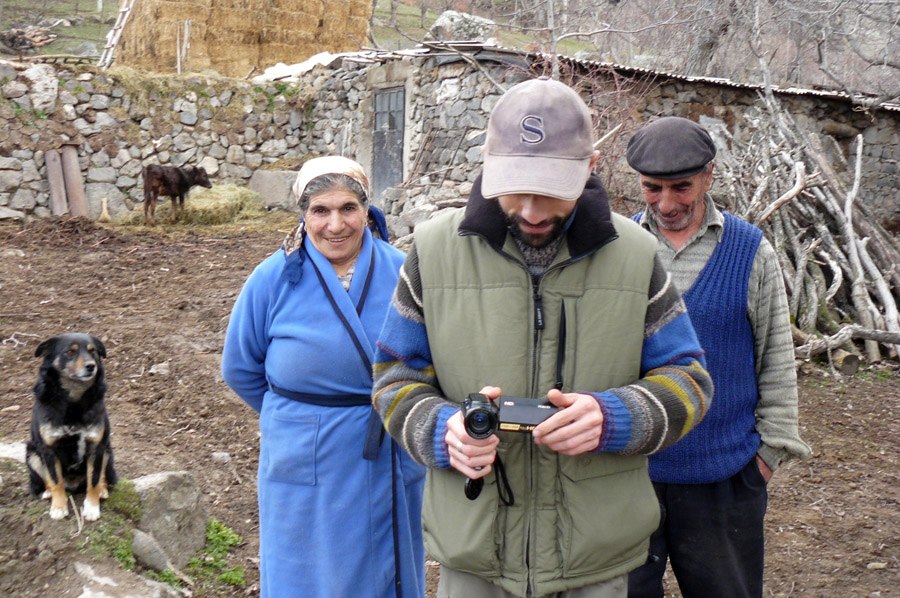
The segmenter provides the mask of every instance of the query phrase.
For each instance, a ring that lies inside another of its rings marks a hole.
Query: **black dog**
[[[44,357],[34,389],[35,399],[32,417],[31,438],[26,447],[26,460],[30,473],[31,492],[35,495],[51,499],[50,517],[58,520],[68,515],[67,491],[74,493],[85,492],[82,514],[85,520],[95,521],[100,517],[99,501],[108,497],[108,488],[117,482],[110,439],[110,424],[104,401],[106,389],[102,359],[106,357],[106,349],[100,340],[88,334],[68,333],[47,339],[36,348],[35,357]]]

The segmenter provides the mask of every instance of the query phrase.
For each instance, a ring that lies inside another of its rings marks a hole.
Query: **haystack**
[[[260,218],[265,215],[265,209],[257,193],[245,187],[231,184],[213,186],[211,189],[194,189],[185,202],[184,208],[176,223],[194,225],[209,225],[226,224]],[[138,203],[132,211],[115,218],[115,224],[124,225],[144,225],[143,203]],[[156,218],[158,223],[163,225],[171,222],[172,204],[168,197],[161,197],[156,209]]]
[[[183,71],[200,72],[212,69],[225,76],[244,77],[253,69],[263,70],[268,66],[281,62],[289,64],[299,62],[321,51],[340,52],[357,50],[366,43],[373,2],[369,0],[347,0],[340,2],[323,2],[319,0],[244,0],[238,3],[231,0],[141,0],[135,3],[116,50],[116,63],[137,69],[171,73],[176,71],[178,44],[184,46],[185,21],[190,21],[187,52],[183,62]]]

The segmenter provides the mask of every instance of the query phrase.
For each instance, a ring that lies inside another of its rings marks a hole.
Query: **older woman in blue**
[[[263,597],[411,597],[424,595],[424,552],[420,523],[423,469],[382,432],[381,421],[371,407],[373,345],[387,312],[404,254],[377,237],[387,238],[382,215],[366,205],[368,181],[359,163],[341,157],[309,159],[301,169],[294,187],[303,215],[300,226],[288,235],[281,249],[262,262],[247,280],[233,308],[223,354],[222,372],[226,383],[259,414],[261,435],[258,478],[260,521],[260,576]],[[377,235],[366,225],[374,217]]]

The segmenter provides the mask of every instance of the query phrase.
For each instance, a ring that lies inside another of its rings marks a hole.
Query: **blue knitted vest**
[[[690,317],[706,356],[707,366],[715,386],[711,407],[700,424],[674,445],[650,457],[649,470],[651,479],[656,482],[690,484],[715,482],[727,479],[739,471],[752,459],[760,444],[755,415],[758,397],[755,363],[755,345],[748,314],[748,290],[751,267],[763,235],[760,229],[726,212],[723,237],[690,289],[683,295]]]

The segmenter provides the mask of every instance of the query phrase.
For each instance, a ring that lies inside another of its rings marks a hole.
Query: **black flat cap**
[[[701,171],[716,156],[716,149],[711,137],[705,129],[691,120],[679,117],[663,117],[645,125],[634,134],[628,144],[626,158],[629,165],[639,173],[650,177],[664,179],[673,179],[691,176]]]

